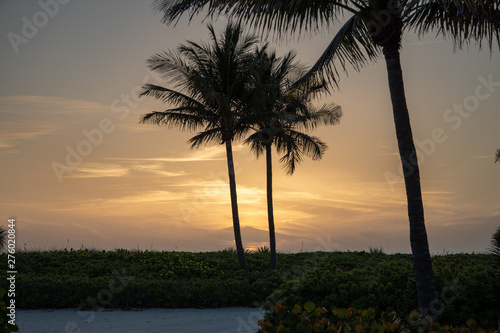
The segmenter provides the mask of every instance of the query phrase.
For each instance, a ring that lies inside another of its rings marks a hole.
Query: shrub
[[[362,311],[352,307],[348,308],[334,308],[330,310],[317,306],[312,302],[306,302],[302,307],[296,303],[293,307],[288,307],[281,304],[275,304],[264,320],[257,322],[261,328],[257,333],[275,333],[279,332],[308,333],[314,332],[323,333],[341,333],[345,332],[368,333],[392,333],[396,332],[413,333],[480,333],[500,331],[500,327],[493,327],[485,331],[472,318],[457,326],[434,323],[430,317],[424,317],[414,310],[408,316],[401,318],[394,312],[382,312],[379,316],[373,307]],[[500,326],[500,321],[496,324]]]
[[[315,270],[284,284],[268,297],[265,307],[267,311],[271,311],[275,303],[280,303],[291,309],[296,304],[304,304],[308,301],[312,301],[320,307],[331,308],[339,307],[346,308],[352,307],[365,309],[372,307],[378,312],[389,312],[396,311],[402,315],[407,315],[417,307],[416,288],[410,256],[403,257],[374,256],[371,264],[350,269],[345,267],[340,268],[334,259],[319,265]],[[438,300],[437,307],[439,318],[455,326],[472,315],[483,326],[491,326],[499,319],[500,299],[500,287],[499,270],[488,264],[491,255],[449,255],[441,257],[435,257],[433,261]]]

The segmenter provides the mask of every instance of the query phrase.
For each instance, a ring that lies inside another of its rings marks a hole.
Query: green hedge
[[[438,323],[433,322],[430,316],[426,317],[422,316],[415,310],[405,317],[400,317],[394,312],[385,312],[379,313],[374,309],[359,310],[352,307],[327,309],[318,307],[312,302],[307,302],[302,307],[296,304],[291,308],[278,303],[270,310],[265,319],[258,321],[260,328],[258,333],[278,333],[282,332],[295,333],[347,333],[351,332],[362,333],[393,333],[397,332],[408,333],[492,333],[500,331],[500,319],[493,327],[481,326],[474,320],[470,318],[457,325],[451,325],[442,321]]]
[[[16,303],[19,308],[135,308],[166,307],[170,308],[193,307],[261,306],[267,300],[267,309],[272,308],[274,303],[282,303],[289,307],[311,301],[328,308],[341,307],[374,308],[378,311],[395,311],[401,315],[407,314],[416,308],[416,293],[412,270],[411,255],[386,255],[382,253],[348,252],[278,254],[279,269],[275,271],[269,268],[269,253],[246,254],[250,272],[240,270],[236,253],[228,251],[202,253],[134,251],[122,250],[110,251],[66,250],[44,252],[17,252],[16,257],[17,274],[16,283]],[[451,322],[461,322],[464,317],[473,316],[482,325],[496,321],[499,317],[500,302],[499,298],[500,282],[498,266],[493,265],[493,255],[462,254],[439,256],[433,259],[439,296],[444,305],[441,317]],[[0,254],[0,262],[7,263],[5,254]]]
[[[349,269],[341,266],[334,260],[323,263],[317,268],[297,279],[287,282],[268,297],[265,308],[270,311],[277,302],[289,307],[311,301],[321,307],[332,308],[337,307],[374,308],[379,312],[383,311],[388,312],[394,311],[402,315],[408,315],[412,310],[417,308],[415,283],[410,256],[379,256],[374,259],[371,265]],[[492,326],[500,317],[500,271],[491,263],[489,255],[449,255],[434,257],[433,263],[438,294],[438,312],[441,319],[452,324],[457,324],[472,316],[484,326]]]

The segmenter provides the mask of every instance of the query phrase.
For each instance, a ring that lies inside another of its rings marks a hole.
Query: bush
[[[310,300],[315,302],[318,306],[330,308],[337,307],[352,307],[364,308],[373,307],[379,311],[392,311],[396,310],[409,312],[416,307],[416,292],[415,285],[412,275],[411,261],[406,259],[374,261],[370,266],[343,270],[337,266],[336,262],[332,260],[319,266],[318,268],[298,279],[288,282],[270,296],[266,305],[267,310],[276,303],[280,303],[292,308],[296,304],[303,304]]]
[[[312,302],[306,302],[302,307],[296,303],[293,307],[288,307],[278,303],[273,307],[264,320],[260,320],[258,324],[261,328],[257,333],[275,333],[279,332],[308,333],[314,332],[323,333],[351,332],[362,333],[391,333],[395,332],[414,333],[471,333],[500,332],[500,327],[494,326],[487,330],[482,329],[475,320],[469,319],[457,326],[434,323],[430,317],[423,317],[416,311],[412,311],[408,316],[401,318],[394,312],[382,312],[379,316],[373,307],[366,310],[358,310],[352,307],[348,308],[333,308],[330,312],[327,308],[318,307]],[[496,325],[500,326],[500,320]]]
[[[295,304],[304,304],[311,300],[320,307],[331,308],[339,307],[346,308],[352,307],[365,309],[372,307],[378,312],[395,312],[406,316],[417,307],[416,288],[410,256],[379,256],[373,258],[371,265],[340,269],[334,259],[322,264],[316,269],[299,278],[286,283],[268,297],[265,307],[266,311],[271,311],[276,303],[282,304],[289,308],[293,308]],[[433,261],[438,298],[437,308],[440,319],[455,325],[461,323],[472,315],[484,326],[492,326],[500,317],[500,295],[498,291],[500,287],[499,271],[490,264],[491,255],[448,255],[441,257],[435,257]]]

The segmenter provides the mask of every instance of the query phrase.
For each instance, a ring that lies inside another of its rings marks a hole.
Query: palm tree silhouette
[[[327,26],[343,17],[349,15],[347,19],[319,59],[305,76],[304,81],[313,75],[322,78],[335,85],[338,84],[338,66],[345,70],[348,63],[357,70],[382,54],[385,58],[398,145],[405,181],[410,229],[410,241],[413,257],[413,265],[418,297],[418,309],[425,315],[429,314],[437,321],[436,301],[436,291],[424,217],[419,170],[405,94],[400,58],[400,51],[403,32],[411,29],[422,35],[432,30],[451,39],[459,49],[475,41],[480,47],[484,38],[491,48],[494,41],[500,43],[500,11],[498,1],[414,0],[330,0],[308,1],[294,0],[246,1],[224,0],[181,0],[174,2],[167,0],[156,0],[153,4],[156,11],[164,13],[163,21],[168,23],[177,19],[186,11],[190,12],[191,18],[208,4],[208,14],[225,13],[232,15],[263,30],[274,30],[279,38],[284,32],[299,33],[303,31],[317,32],[323,24]]]
[[[267,44],[261,50],[256,51],[256,59],[253,71],[254,89],[249,100],[253,103],[252,108],[262,115],[253,126],[254,132],[243,142],[249,145],[257,157],[265,153],[266,159],[267,205],[270,243],[270,267],[277,270],[276,241],[273,206],[272,173],[272,145],[276,147],[277,151],[284,154],[280,160],[289,175],[294,173],[297,164],[302,160],[303,154],[315,160],[320,159],[328,146],[317,137],[308,135],[301,131],[315,128],[318,124],[333,125],[337,124],[342,114],[340,106],[333,104],[324,105],[318,109],[311,104],[312,98],[327,88],[324,84],[294,86],[295,80],[299,78],[305,73],[303,66],[294,62],[296,55],[292,51],[281,57],[277,57],[275,52],[267,52]]]
[[[219,39],[212,26],[208,25],[211,43],[197,43],[190,41],[178,47],[175,52],[170,51],[155,55],[148,60],[148,67],[160,74],[174,85],[174,89],[151,84],[144,85],[141,95],[150,96],[175,106],[161,112],[155,111],[142,116],[141,123],[148,123],[192,131],[201,130],[188,141],[193,149],[211,143],[225,144],[229,179],[234,234],[239,263],[242,269],[248,270],[241,237],[237,200],[236,184],[232,148],[232,141],[240,138],[249,130],[247,109],[245,99],[248,94],[248,83],[253,56],[252,48],[258,40],[253,36],[244,36],[241,26],[230,22]]]

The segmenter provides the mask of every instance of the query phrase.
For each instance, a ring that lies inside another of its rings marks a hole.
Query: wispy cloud
[[[168,162],[172,163],[181,162],[194,162],[222,160],[226,159],[224,147],[219,146],[214,146],[210,147],[206,147],[201,149],[193,150],[189,150],[189,153],[185,154],[182,156],[163,157],[141,158],[109,158],[110,160],[133,161],[141,162],[145,161],[156,162]]]
[[[94,234],[106,239],[111,239],[111,237],[103,233],[95,228],[87,226],[82,225],[77,223],[72,223],[72,225],[76,227],[81,229],[86,230]]]
[[[121,177],[126,175],[130,173],[129,169],[120,165],[116,164],[92,163],[85,163],[80,166],[73,168],[73,172],[69,173],[64,177],[69,178],[91,178],[114,177]]]
[[[165,167],[163,163],[150,163],[148,164],[140,164],[134,165],[130,167],[133,171],[134,170],[142,172],[147,172],[151,173],[165,177],[178,177],[188,175],[188,173],[184,171],[180,171],[176,172],[164,171]]]
[[[22,95],[15,95],[13,96],[6,96],[0,97],[0,109],[2,113],[18,114],[21,112],[24,114],[29,114],[34,116],[42,114],[46,116],[48,115],[77,113],[85,113],[101,111],[109,109],[109,107],[101,104],[82,100],[78,100],[59,97]]]
[[[53,133],[58,129],[58,124],[39,123],[28,121],[4,121],[0,123],[0,148],[11,148],[21,143],[22,141],[34,139],[42,135],[45,135]]]
[[[0,148],[2,153],[12,153],[12,147],[18,146],[23,141],[36,139],[43,135],[51,134],[62,131],[66,126],[79,121],[73,115],[80,114],[86,117],[90,114],[103,114],[108,108],[97,103],[58,97],[36,96],[4,96],[0,98]]]
[[[110,198],[109,203],[124,204],[130,204],[153,203],[157,203],[168,202],[177,200],[185,198],[187,196],[183,193],[179,193],[168,191],[156,190],[158,191],[151,191],[146,193],[135,195],[111,199]]]

